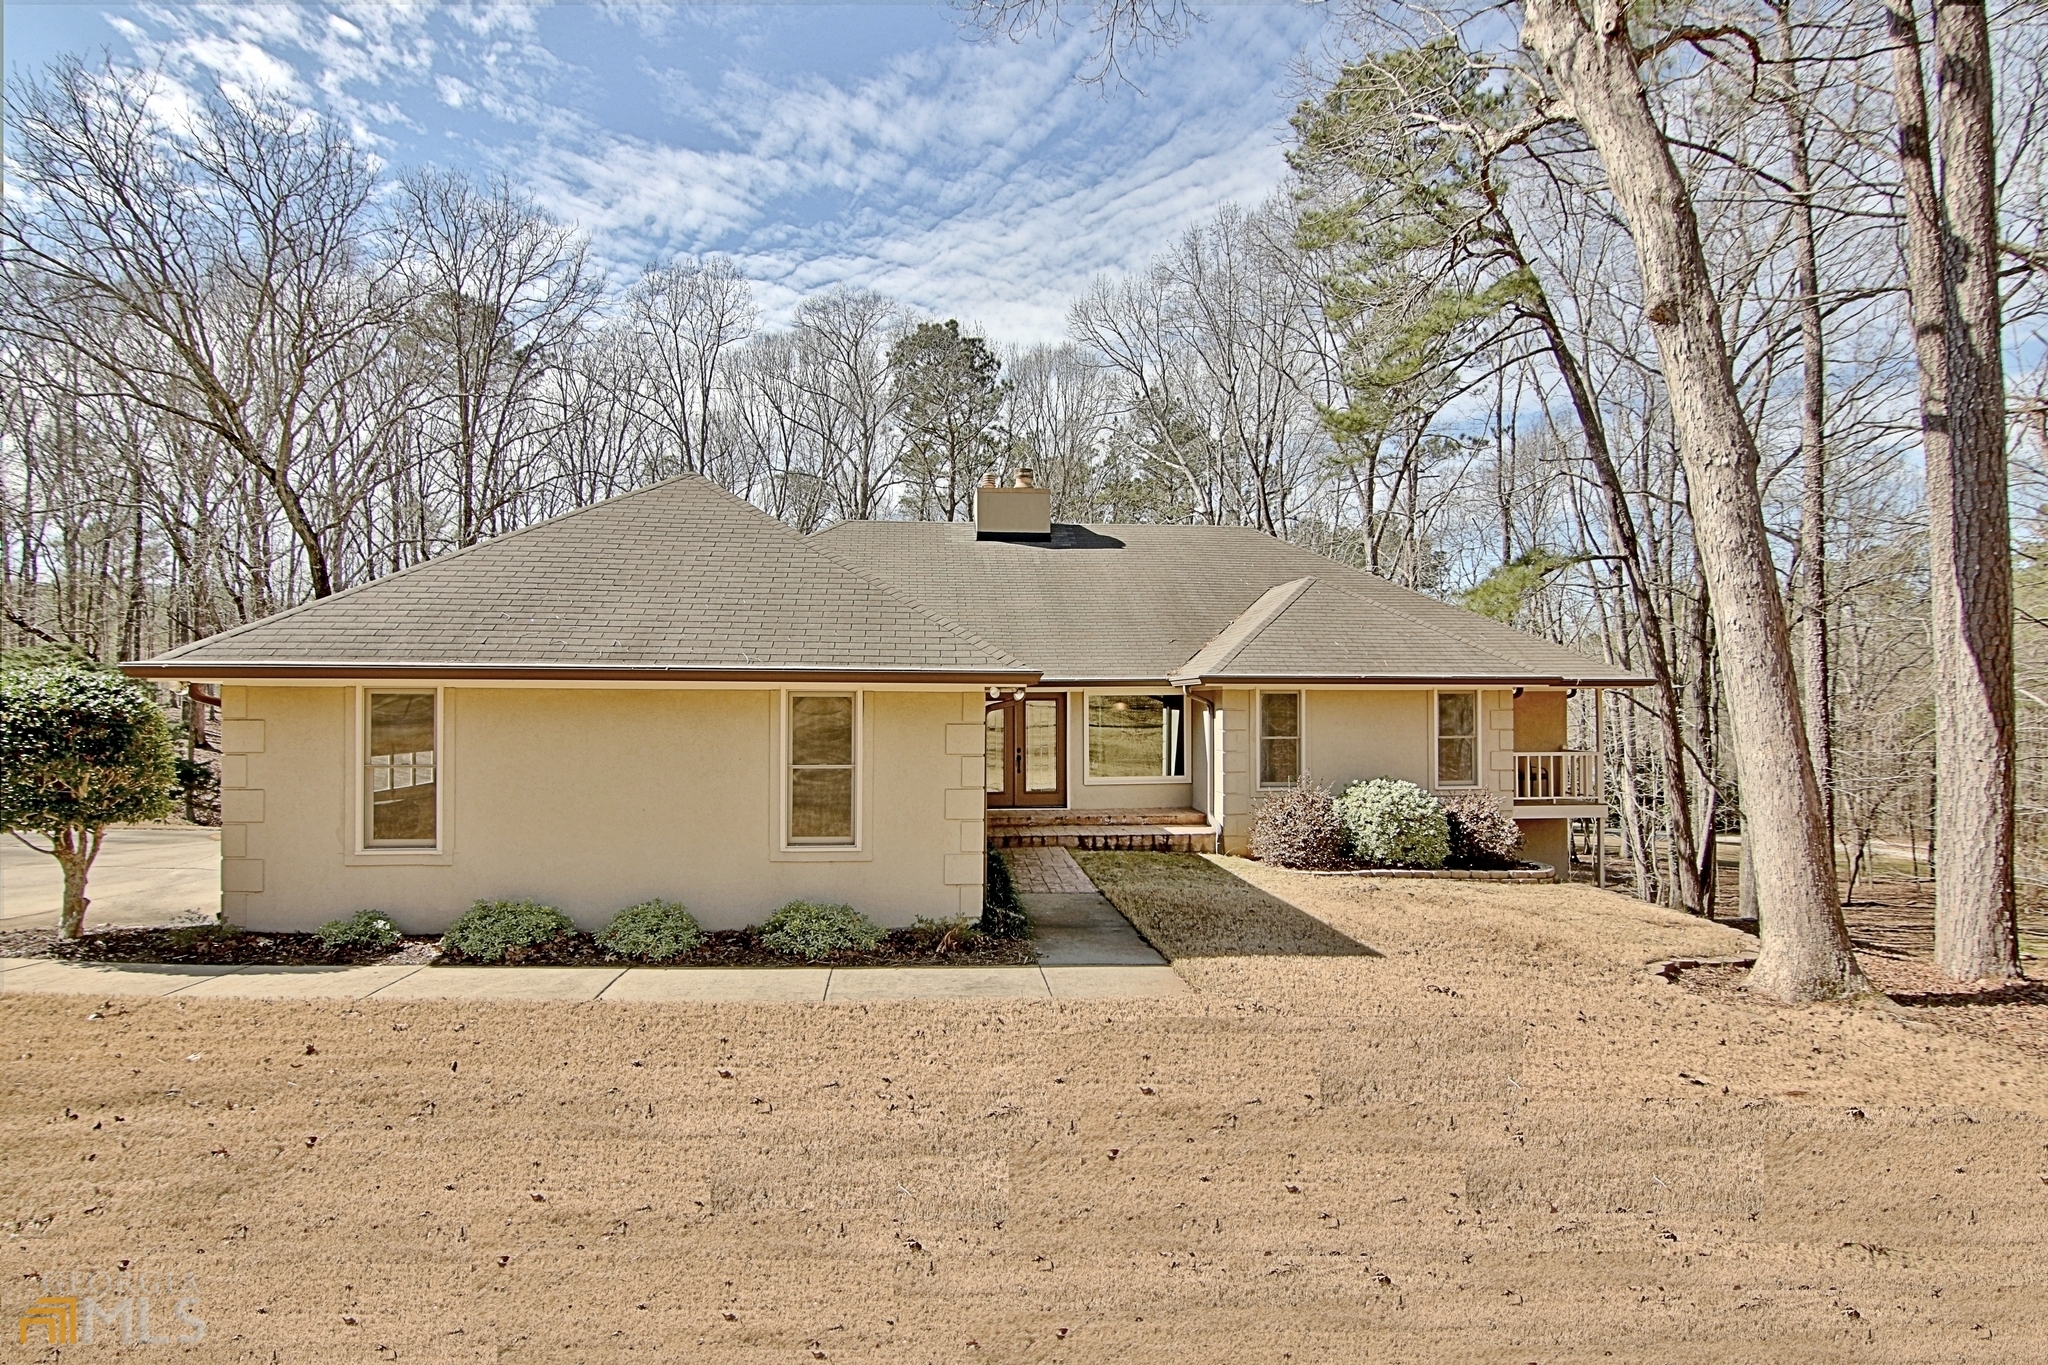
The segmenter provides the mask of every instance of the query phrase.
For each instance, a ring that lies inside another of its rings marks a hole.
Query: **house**
[[[1244,528],[1173,525],[1057,526],[1027,471],[1013,488],[982,487],[975,524],[845,523],[807,538],[696,476],[671,479],[125,667],[137,677],[218,685],[222,702],[222,909],[230,921],[267,930],[303,929],[368,906],[389,911],[410,932],[436,931],[478,897],[535,897],[594,927],[622,906],[659,895],[685,901],[711,929],[753,923],[793,897],[845,900],[884,924],[979,912],[988,843],[1053,842],[1246,850],[1257,792],[1308,771],[1327,783],[1392,774],[1438,789],[1490,789],[1512,805],[1537,859],[1561,858],[1568,819],[1603,813],[1592,756],[1564,751],[1568,689],[1635,685],[1625,672]]]

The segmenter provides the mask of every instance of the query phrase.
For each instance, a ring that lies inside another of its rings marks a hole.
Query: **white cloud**
[[[1225,200],[1259,201],[1280,181],[1290,63],[1321,32],[1322,12],[1281,5],[1223,6],[1180,47],[1144,60],[1133,74],[1146,91],[1076,83],[1093,50],[1085,30],[1013,43],[963,41],[943,10],[743,6],[437,4],[352,0],[322,7],[281,4],[147,5],[116,21],[141,58],[190,83],[208,78],[327,107],[391,163],[426,160],[504,173],[592,234],[598,255],[621,275],[681,252],[726,251],[757,280],[770,317],[784,315],[804,293],[842,282],[883,290],[923,310],[985,319],[1005,340],[1047,340],[1062,333],[1068,298],[1098,272],[1134,269]]]

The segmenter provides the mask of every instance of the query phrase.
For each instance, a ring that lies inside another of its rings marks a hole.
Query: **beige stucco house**
[[[1561,859],[1569,820],[1603,813],[1592,756],[1564,750],[1567,690],[1635,684],[1624,672],[1244,528],[1051,524],[1045,489],[983,487],[974,524],[845,523],[807,538],[700,479],[686,476],[590,507],[136,664],[135,676],[218,686],[222,705],[223,910],[230,921],[265,930],[301,929],[371,906],[413,932],[439,930],[478,897],[534,897],[595,928],[620,907],[658,895],[685,901],[709,928],[743,926],[797,896],[850,902],[884,925],[979,912],[988,844],[1052,842],[1245,851],[1258,792],[1307,772],[1330,784],[1390,774],[1439,790],[1490,789],[1512,806],[1537,860]]]

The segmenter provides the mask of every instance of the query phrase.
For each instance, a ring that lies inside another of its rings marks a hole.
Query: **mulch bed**
[[[1859,962],[1874,985],[1915,1018],[2041,1056],[2048,1056],[2048,980],[2048,960],[2039,955],[2039,947],[2048,937],[2048,925],[2039,911],[2021,913],[2022,952],[2022,967],[2030,979],[2015,981],[1956,982],[1935,967],[1932,888],[1930,881],[1895,877],[1858,881],[1856,901],[1844,906],[1844,915]],[[1735,992],[1747,971],[1742,967],[1708,964],[1673,973],[1680,986],[1697,993]],[[1755,921],[1722,920],[1754,933]],[[1726,904],[1733,904],[1732,888],[1724,887]]]
[[[949,945],[943,953],[929,935],[898,929],[875,951],[841,953],[816,963],[771,951],[749,930],[709,932],[690,955],[658,964],[640,964],[613,954],[589,938],[580,937],[517,951],[503,963],[466,964],[458,955],[441,952],[438,937],[409,937],[393,950],[329,949],[310,933],[223,933],[214,925],[180,927],[120,928],[90,932],[78,940],[62,940],[52,928],[0,932],[0,956],[49,958],[72,961],[234,966],[305,965],[345,966],[395,964],[555,966],[566,965],[654,965],[666,967],[785,967],[789,966],[1030,965],[1037,960],[1028,940],[979,938]]]
[[[763,946],[754,930],[706,931],[697,948],[685,956],[656,963],[638,963],[610,952],[590,938],[579,937],[512,951],[503,963],[468,963],[459,954],[442,953],[438,965],[522,965],[526,966],[623,965],[674,967],[904,966],[913,965],[1031,965],[1037,960],[1028,940],[977,937],[949,945],[943,953],[931,936],[912,930],[892,930],[881,947],[869,952],[845,951],[817,961],[789,956]]]
[[[119,928],[92,931],[75,940],[61,939],[55,929],[45,928],[0,932],[0,956],[49,958],[68,961],[237,966],[276,965],[341,966],[424,963],[438,956],[438,937],[407,937],[394,949],[330,949],[311,933],[224,933],[215,925]]]

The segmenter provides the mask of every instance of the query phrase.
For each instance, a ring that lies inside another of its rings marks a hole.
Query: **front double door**
[[[986,804],[990,807],[1060,807],[1065,805],[1066,700],[1064,694],[1027,694],[1021,698],[1006,697],[987,703]]]

